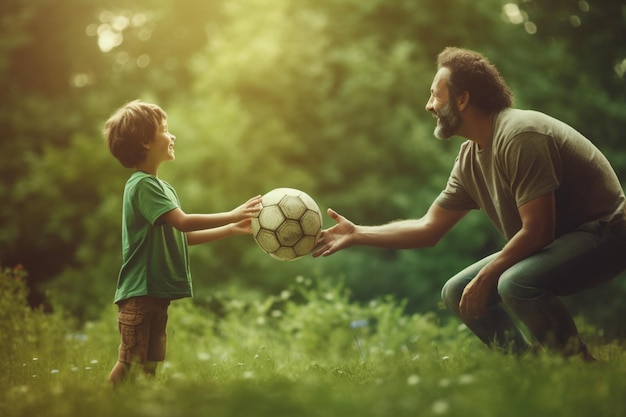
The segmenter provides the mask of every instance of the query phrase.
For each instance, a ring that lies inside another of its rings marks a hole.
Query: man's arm
[[[501,275],[509,268],[520,261],[537,252],[554,241],[555,225],[555,204],[554,193],[552,192],[541,197],[535,199],[518,208],[523,226],[507,243],[497,257],[483,268],[475,278],[466,286],[459,305],[461,315],[472,320],[486,314],[486,305],[490,292],[497,283]]]
[[[462,218],[466,215],[467,211],[448,210],[433,203],[424,217],[417,219],[395,221],[384,225],[374,226],[365,226],[357,225],[330,209],[328,211],[329,216],[336,221],[336,225],[322,232],[322,242],[318,250],[314,252],[313,257],[328,256],[340,250],[359,245],[395,249],[405,249],[435,246],[442,237]]]

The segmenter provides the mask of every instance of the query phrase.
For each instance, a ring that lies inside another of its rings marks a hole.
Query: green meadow
[[[348,291],[339,283],[298,276],[279,294],[262,299],[225,294],[219,310],[184,299],[171,303],[167,360],[161,364],[157,378],[150,380],[138,374],[115,390],[105,380],[115,360],[118,340],[114,307],[105,311],[100,319],[78,325],[58,311],[47,313],[26,307],[26,288],[19,271],[4,270],[0,284],[0,415],[4,417],[182,416],[467,416],[626,416],[626,354],[621,343],[601,341],[597,330],[582,324],[582,330],[599,360],[591,364],[546,354],[530,357],[516,357],[488,350],[455,321],[442,321],[437,314],[404,314],[403,304],[388,297],[362,304],[351,303]]]
[[[21,265],[28,271],[29,296],[21,268],[0,269],[0,417],[198,416],[271,417],[403,417],[442,416],[465,417],[597,417],[626,416],[626,361],[623,319],[626,315],[626,279],[620,279],[577,300],[573,310],[582,333],[598,361],[591,365],[546,354],[528,358],[490,351],[437,304],[442,284],[464,267],[501,248],[504,242],[483,213],[472,213],[434,248],[406,252],[357,247],[325,259],[279,263],[261,251],[251,238],[236,238],[189,249],[196,298],[172,303],[168,328],[168,354],[154,381],[139,376],[114,391],[106,381],[117,354],[119,340],[112,297],[120,267],[122,191],[129,174],[109,153],[100,130],[113,110],[134,98],[156,103],[167,111],[170,130],[177,136],[175,160],[159,173],[176,188],[186,213],[224,212],[252,196],[285,186],[307,191],[324,212],[329,206],[359,224],[383,224],[396,219],[421,217],[445,186],[461,142],[439,142],[433,137],[434,119],[426,109],[439,51],[450,45],[481,51],[496,65],[515,94],[516,107],[542,111],[568,123],[592,140],[609,158],[622,182],[626,182],[626,2],[622,0],[593,1],[465,0],[209,0],[0,0],[0,215],[0,268]],[[334,222],[324,215],[325,229]]]

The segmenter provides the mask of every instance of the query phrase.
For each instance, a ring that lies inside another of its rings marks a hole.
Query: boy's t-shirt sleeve
[[[172,189],[165,186],[157,179],[153,177],[146,177],[137,184],[135,202],[138,210],[146,219],[150,224],[154,225],[160,216],[174,209],[179,207],[179,203],[177,195]]]

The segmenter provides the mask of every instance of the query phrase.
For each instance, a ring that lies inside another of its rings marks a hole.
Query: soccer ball
[[[315,201],[305,192],[291,188],[278,188],[269,192],[262,197],[262,209],[257,217],[252,218],[252,233],[255,241],[264,251],[274,258],[280,260],[294,260],[308,254],[315,248],[321,233],[322,219],[321,211]]]

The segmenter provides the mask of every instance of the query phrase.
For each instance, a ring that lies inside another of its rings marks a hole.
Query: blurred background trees
[[[203,2],[184,0],[106,0],[96,3],[85,0],[4,0],[0,5],[0,124],[0,196],[0,263],[7,266],[23,264],[29,273],[33,304],[44,302],[43,293],[50,289],[58,303],[82,320],[95,316],[111,301],[120,262],[121,191],[129,172],[109,155],[99,130],[109,114],[123,103],[136,98],[156,102],[168,112],[171,131],[178,137],[176,162],[164,165],[161,175],[176,187],[186,212],[226,211],[251,196],[283,185],[303,189],[324,209],[331,207],[358,223],[378,224],[399,218],[420,217],[443,187],[460,142],[443,143],[433,139],[434,120],[424,109],[439,50],[451,44],[482,51],[497,65],[515,93],[517,106],[544,111],[573,125],[606,152],[622,179],[626,179],[626,150],[623,141],[626,124],[626,4],[622,1],[445,0],[417,2],[413,0],[214,0]],[[279,291],[296,277],[343,279],[357,301],[388,294],[407,300],[408,311],[437,310],[439,289],[449,276],[477,258],[500,248],[502,241],[481,213],[473,213],[436,248],[420,251],[387,251],[358,247],[326,259],[280,263],[267,256],[249,238],[241,237],[191,249],[197,301],[208,301],[234,293]],[[586,314],[608,327],[621,325],[613,319],[625,310],[619,300],[626,290],[623,278],[591,295],[605,298],[601,304],[587,296],[572,300],[574,309],[584,305]]]

